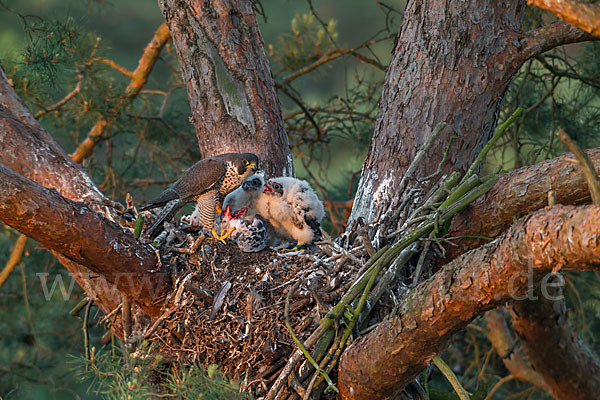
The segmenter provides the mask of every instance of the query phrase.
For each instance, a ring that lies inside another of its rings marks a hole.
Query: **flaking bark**
[[[38,184],[17,174],[0,164],[0,220],[50,249],[58,252],[72,261],[85,266],[94,272],[101,275],[122,292],[134,299],[148,315],[158,315],[165,296],[170,288],[170,276],[159,270],[154,252],[148,245],[144,245],[118,225],[104,218],[84,205],[64,198],[55,190],[45,188]]]
[[[557,206],[551,209],[538,211],[514,224],[512,228],[492,243],[463,255],[411,290],[403,300],[399,309],[372,332],[354,342],[344,353],[340,362],[338,385],[344,399],[377,399],[392,395],[413,379],[428,364],[432,358],[447,346],[453,334],[462,329],[475,317],[506,302],[515,296],[527,295],[529,281],[537,282],[543,274],[559,269],[596,270],[600,268],[600,208],[592,206],[580,207]]]
[[[501,2],[487,0],[469,4],[456,0],[408,1],[386,77],[374,134],[363,169],[350,220],[361,217],[366,221],[378,220],[397,205],[393,201],[401,196],[394,191],[414,156],[438,123],[445,121],[448,125],[411,182],[429,175],[436,171],[452,135],[458,137],[449,149],[448,158],[440,172],[465,171],[494,132],[505,91],[513,76],[527,59],[563,44],[589,40],[591,35],[562,22],[522,33],[521,26],[525,8],[525,0],[516,0]]]
[[[208,2],[197,0],[159,0],[159,4],[168,23],[179,58],[184,82],[187,86],[192,115],[192,121],[195,127],[201,154],[205,157],[220,153],[235,152],[252,152],[258,155],[267,174],[272,176],[293,175],[293,167],[279,102],[264,50],[264,46],[250,1],[219,0]]]
[[[574,159],[573,154],[567,153],[554,159],[545,161],[535,165],[521,168],[511,172],[500,175],[499,179],[495,186],[488,192],[469,206],[466,210],[454,217],[448,236],[461,236],[465,235],[495,237],[510,227],[515,219],[547,206],[547,193],[551,190],[556,193],[557,202],[564,205],[572,205],[585,203],[590,201],[590,193],[584,176]],[[447,252],[445,260],[440,260],[439,265],[444,264],[464,253],[485,243],[484,239],[470,239],[466,238],[452,241],[458,246],[447,246]],[[590,149],[587,154],[597,171],[600,171],[600,149]]]

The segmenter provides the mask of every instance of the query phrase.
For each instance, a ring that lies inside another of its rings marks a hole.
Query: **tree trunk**
[[[293,175],[293,166],[277,94],[264,50],[264,46],[250,1],[219,0],[208,2],[197,0],[159,0],[159,4],[169,26],[178,54],[184,80],[187,85],[189,99],[201,154],[205,157],[219,153],[236,152],[254,152],[260,157],[261,165],[269,176]]]
[[[117,287],[121,293],[130,297],[149,315],[158,315],[166,295],[171,288],[169,275],[158,268],[154,251],[148,245],[144,245],[129,233],[124,233],[123,228],[104,218],[81,203],[76,203],[63,197],[55,190],[45,188],[38,184],[17,174],[0,164],[0,219],[29,237],[40,242],[47,248],[58,252],[71,261],[85,266]]]
[[[448,124],[441,137],[434,145],[418,171],[416,179],[432,174],[438,167],[451,136],[457,137],[450,147],[448,161],[442,167],[443,174],[455,169],[464,173],[494,131],[502,98],[512,76],[519,67],[507,54],[516,52],[524,5],[524,1],[500,2],[488,0],[473,2],[470,6],[458,1],[427,0],[423,1],[411,1],[407,4],[401,28],[387,73],[374,135],[363,171],[350,220],[362,217],[366,221],[376,220],[394,206],[393,199],[398,197],[393,188],[397,186],[416,152],[439,123],[444,122]]]
[[[78,202],[83,202],[85,206],[111,221],[119,218],[112,207],[113,203],[100,192],[82,168],[69,157],[31,115],[9,84],[4,73],[0,67],[0,163],[20,175],[45,187],[55,189],[62,197]],[[57,250],[51,251],[74,277],[78,283],[102,310],[106,315],[115,309],[120,302],[119,292],[114,285],[105,279],[102,275],[90,277],[87,266],[79,264]],[[132,280],[132,291],[142,293],[149,281],[141,275]],[[89,240],[100,234],[101,230],[90,230],[84,236]],[[158,262],[154,254],[146,260],[152,263],[145,266],[151,268]],[[16,230],[25,231],[31,222],[23,221],[23,226],[14,226]],[[146,312],[154,314],[159,311],[155,304],[146,308]],[[121,266],[123,274],[129,272],[127,264],[118,263],[114,267]],[[121,325],[117,318],[112,325],[116,328]],[[123,245],[118,251],[124,251],[126,260],[127,249]],[[163,279],[159,279],[159,286],[168,283]],[[112,329],[120,337],[120,329]],[[147,299],[139,299],[140,304],[145,303]],[[99,259],[103,258],[105,254],[98,254]],[[119,237],[123,234],[130,235],[121,230]],[[10,111],[14,110],[18,113],[15,115]],[[164,288],[156,292],[163,293]],[[96,237],[99,241],[104,239]],[[148,304],[155,303],[151,300]],[[35,234],[43,234],[43,231]]]

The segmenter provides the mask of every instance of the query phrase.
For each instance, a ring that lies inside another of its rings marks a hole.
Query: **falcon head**
[[[277,182],[272,179],[270,179],[264,185],[263,193],[280,197],[283,196],[284,188],[282,184]]]
[[[249,153],[238,153],[236,154],[231,154],[231,160],[234,164],[237,170],[237,173],[244,179],[257,171],[259,162],[258,158],[255,154]]]

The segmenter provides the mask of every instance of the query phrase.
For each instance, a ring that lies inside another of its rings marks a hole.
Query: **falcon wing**
[[[173,184],[173,189],[187,202],[193,200],[198,196],[212,189],[219,186],[225,176],[227,168],[226,162],[216,158],[207,158],[198,162],[188,169],[178,181]]]

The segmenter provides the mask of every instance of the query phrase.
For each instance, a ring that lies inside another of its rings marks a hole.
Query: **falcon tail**
[[[143,211],[163,206],[167,203],[171,201],[179,198],[179,196],[173,189],[169,188],[160,194],[154,199],[146,203],[139,208],[139,211]]]
[[[165,205],[158,216],[150,227],[147,232],[147,236],[151,239],[154,239],[162,231],[164,222],[169,220],[174,217],[177,212],[182,208],[184,204],[178,199],[169,202]]]

